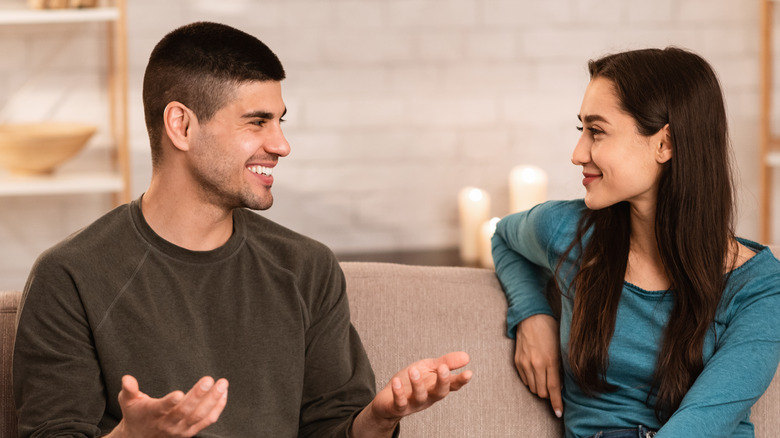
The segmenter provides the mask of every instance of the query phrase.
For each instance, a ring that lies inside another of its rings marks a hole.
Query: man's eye
[[[252,122],[251,123],[257,126],[263,127],[266,122],[265,120],[256,120]]]
[[[576,128],[579,132],[583,132],[583,127],[581,126],[577,126]]]

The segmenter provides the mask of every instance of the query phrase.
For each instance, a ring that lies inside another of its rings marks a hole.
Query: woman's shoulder
[[[568,234],[575,231],[579,221],[587,207],[582,199],[574,200],[562,200],[548,201],[538,205],[529,210],[529,217],[532,221],[539,232],[551,236],[557,236],[563,233]]]
[[[550,214],[572,216],[581,216],[584,210],[587,209],[583,199],[574,199],[572,200],[552,200],[544,202],[532,208],[531,210],[538,209],[546,214]]]
[[[746,270],[752,278],[758,274],[769,275],[780,275],[780,262],[769,247],[747,239],[737,238],[737,242],[735,255],[732,270],[732,274],[741,274]]]
[[[744,239],[738,239],[740,250],[737,256],[736,267],[727,274],[727,281],[723,304],[733,312],[746,306],[754,304],[761,300],[770,299],[774,305],[780,305],[780,262],[773,254],[769,247]],[[770,301],[760,301],[767,305]]]
[[[499,236],[517,250],[524,248],[530,251],[544,252],[556,260],[566,251],[570,244],[576,236],[579,220],[586,208],[582,200],[570,200],[568,201],[549,201],[539,204],[528,210],[508,215],[499,222],[496,231]]]

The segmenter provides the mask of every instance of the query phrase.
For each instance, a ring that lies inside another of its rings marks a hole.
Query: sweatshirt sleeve
[[[344,275],[334,257],[331,261],[328,277],[317,287],[322,290],[311,307],[312,325],[307,329],[304,385],[301,409],[299,437],[347,437],[354,417],[371,401],[375,394],[375,378],[366,353],[357,332],[350,322],[350,315]]]
[[[731,437],[740,422],[749,422],[750,409],[768,388],[778,367],[780,359],[780,275],[776,269],[775,274],[761,279],[754,278],[747,287],[738,293],[731,307],[733,315],[726,321],[716,321],[717,340],[714,353],[674,414],[660,430],[655,438],[690,436]]]
[[[499,221],[492,242],[492,252],[497,276],[505,292],[508,304],[507,319],[507,337],[515,338],[516,326],[523,320],[535,314],[544,314],[555,316],[545,296],[545,286],[555,270],[561,251],[557,249],[560,245],[554,245],[563,225],[567,224],[576,226],[576,218],[573,214],[570,202],[546,202],[526,211],[510,215]]]
[[[13,362],[13,383],[18,416],[19,437],[40,436],[98,437],[102,432],[97,425],[106,408],[105,389],[102,384],[101,373],[85,310],[82,306],[76,289],[63,266],[51,257],[44,254],[35,265],[26,286],[19,315]]]

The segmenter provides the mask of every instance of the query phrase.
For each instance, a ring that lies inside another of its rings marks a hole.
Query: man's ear
[[[165,130],[167,135],[174,147],[182,151],[189,151],[189,143],[192,138],[192,129],[197,122],[196,116],[190,109],[180,102],[175,101],[168,103],[163,113]]]
[[[661,164],[665,163],[671,159],[673,155],[673,147],[670,133],[669,124],[667,123],[660,131],[653,136],[653,141],[656,147],[656,161]]]

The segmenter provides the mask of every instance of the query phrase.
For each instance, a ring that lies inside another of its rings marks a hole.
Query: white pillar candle
[[[513,168],[510,173],[509,178],[510,213],[528,210],[532,207],[547,200],[547,191],[548,179],[546,174],[542,169],[535,166],[521,165]]]
[[[493,218],[483,223],[480,232],[480,266],[484,268],[492,269],[494,268],[494,264],[492,256],[492,243],[491,241],[496,229],[496,226],[499,220],[498,216]]]
[[[460,190],[458,198],[460,226],[460,255],[463,262],[470,264],[474,264],[478,262],[479,256],[479,233],[481,225],[489,218],[490,204],[490,197],[485,191],[472,187],[467,187]]]

